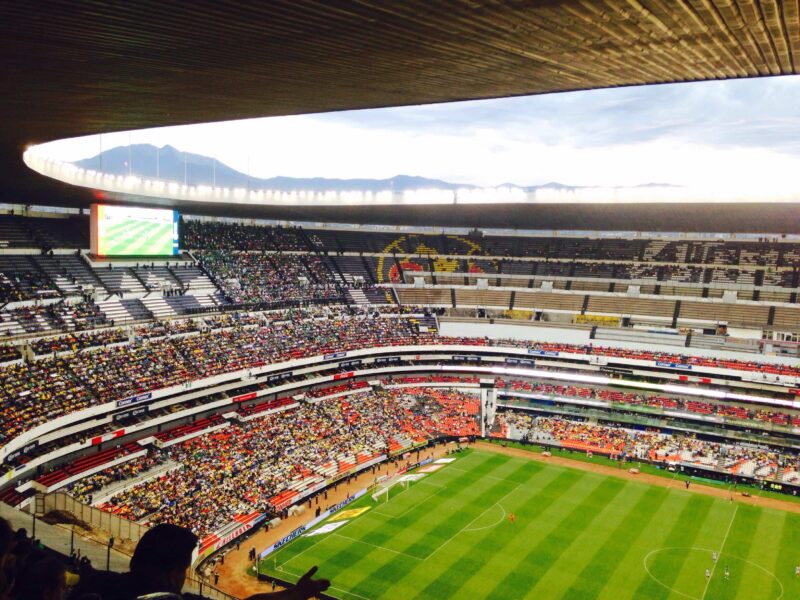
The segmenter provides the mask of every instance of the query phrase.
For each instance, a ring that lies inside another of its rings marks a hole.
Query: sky
[[[539,185],[550,182],[581,186],[632,186],[656,183],[687,186],[725,185],[795,190],[800,172],[800,76],[631,87],[490,100],[270,118],[144,130],[54,142],[47,150],[56,159],[71,161],[92,156],[116,146],[143,143],[174,146],[180,150],[214,157],[234,168],[255,177],[275,176],[385,179],[401,173],[487,187],[504,184]]]

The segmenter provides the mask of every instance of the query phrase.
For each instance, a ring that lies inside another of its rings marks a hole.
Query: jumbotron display
[[[91,208],[91,249],[94,254],[100,256],[168,256],[177,255],[179,251],[178,212],[174,210],[95,204]]]

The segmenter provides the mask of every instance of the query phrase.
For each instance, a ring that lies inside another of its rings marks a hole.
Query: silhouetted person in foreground
[[[191,565],[193,552],[197,545],[198,538],[186,528],[169,524],[160,524],[149,530],[140,540],[130,561],[130,573],[121,574],[95,571],[91,574],[81,575],[81,581],[74,591],[71,598],[80,598],[84,594],[96,593],[104,600],[132,600],[151,594],[174,594],[185,600],[196,600],[204,598],[192,593],[181,594],[188,570]],[[245,600],[303,600],[314,597],[329,587],[330,581],[322,579],[312,579],[318,567],[312,567],[293,588],[278,592],[266,592],[250,596]]]

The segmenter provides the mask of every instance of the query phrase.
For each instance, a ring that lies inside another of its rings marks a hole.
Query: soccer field
[[[331,517],[346,523],[330,533],[300,537],[264,560],[260,570],[292,581],[314,564],[321,566],[319,575],[332,579],[331,594],[345,600],[479,598],[508,599],[623,599],[770,600],[800,598],[800,580],[794,576],[794,566],[800,563],[800,515],[745,505],[702,495],[492,453],[472,451],[404,489],[395,485],[388,501],[375,502],[368,496],[344,509],[369,508],[351,519],[344,511]],[[714,564],[712,551],[720,555]]]
[[[110,256],[146,256],[173,255],[173,224],[148,221],[137,221],[131,219],[109,226],[105,232],[105,243],[102,254]]]

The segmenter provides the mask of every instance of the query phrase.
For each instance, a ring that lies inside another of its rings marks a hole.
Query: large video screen
[[[179,241],[178,230],[179,212],[172,210],[96,204],[91,206],[91,249],[94,254],[100,256],[168,256],[177,255],[179,251]]]

